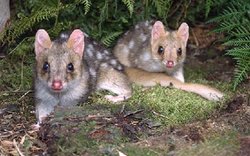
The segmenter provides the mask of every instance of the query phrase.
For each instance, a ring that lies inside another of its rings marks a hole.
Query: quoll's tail
[[[223,93],[218,90],[211,87],[200,84],[188,83],[183,83],[163,73],[155,73],[147,72],[139,69],[127,67],[126,66],[125,71],[131,81],[139,85],[141,85],[147,87],[154,86],[158,84],[159,84],[162,86],[171,86],[175,88],[190,92],[195,93],[201,96],[206,99],[213,101],[218,101],[224,97]]]

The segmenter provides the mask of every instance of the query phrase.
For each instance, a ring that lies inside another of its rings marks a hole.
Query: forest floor
[[[0,155],[121,155],[191,155],[189,156],[200,155],[211,156],[216,155],[223,156],[236,155],[245,156],[250,155],[250,81],[249,79],[242,83],[234,93],[231,87],[234,69],[234,61],[225,55],[225,47],[220,44],[217,40],[224,37],[213,34],[207,34],[211,27],[199,25],[191,29],[188,50],[187,60],[185,66],[185,76],[187,82],[200,83],[212,86],[224,92],[226,95],[225,99],[219,102],[214,102],[208,101],[196,95],[175,89],[158,86],[146,89],[138,86],[133,86],[134,92],[133,97],[129,100],[115,105],[108,102],[103,98],[104,92],[99,92],[90,97],[89,101],[85,104],[72,108],[56,108],[55,113],[50,116],[41,126],[39,131],[34,131],[31,126],[36,123],[34,112],[34,103],[32,85],[32,67],[34,63],[33,54],[16,59],[10,56],[1,58],[0,63],[0,107]]]

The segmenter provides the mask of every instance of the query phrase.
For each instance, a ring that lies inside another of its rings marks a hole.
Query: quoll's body
[[[223,93],[213,88],[200,84],[184,83],[183,68],[183,64],[185,60],[186,56],[186,48],[187,42],[189,35],[189,28],[186,23],[182,23],[179,28],[175,31],[165,31],[164,25],[159,21],[154,22],[156,23],[146,21],[138,24],[133,28],[124,34],[118,41],[115,47],[113,52],[120,62],[125,66],[125,70],[130,80],[135,83],[145,86],[153,86],[157,84],[164,86],[170,86],[190,92],[196,93],[209,100],[213,100],[218,101],[223,97]]]
[[[185,60],[186,56],[186,46],[189,34],[189,26],[185,23],[182,24],[177,31],[166,31],[163,25],[160,21],[154,22],[156,23],[146,21],[138,24],[131,30],[126,33],[118,42],[114,49],[114,53],[118,58],[120,62],[126,66],[131,67],[135,67],[151,72],[165,72],[169,75],[183,82],[184,82],[183,69],[183,64]]]
[[[99,44],[90,38],[80,30],[75,30],[68,36],[64,34],[58,40],[52,41],[46,31],[41,29],[36,34],[35,44],[36,62],[35,94],[36,104],[36,113],[39,123],[45,117],[53,111],[56,105],[67,106],[73,106],[87,99],[88,95],[93,91],[101,89],[105,89],[117,94],[117,96],[106,95],[105,97],[112,102],[116,102],[124,100],[131,96],[131,91],[130,84],[126,76],[123,72],[123,67],[109,51]]]

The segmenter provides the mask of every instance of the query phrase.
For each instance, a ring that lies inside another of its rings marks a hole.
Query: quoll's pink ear
[[[52,43],[51,42],[50,38],[47,32],[43,29],[39,29],[36,34],[35,39],[35,50],[36,58],[37,58],[39,54],[45,50],[46,48],[50,48]]]
[[[189,37],[189,25],[188,27],[187,23],[182,23],[179,28],[177,32],[177,34],[185,44],[185,46]]]
[[[68,48],[72,48],[74,51],[76,53],[80,55],[80,57],[82,57],[84,49],[84,33],[79,29],[77,29],[73,31],[70,36],[67,43]]]
[[[163,23],[159,21],[156,21],[153,26],[151,33],[151,43],[155,40],[157,40],[160,36],[165,34],[165,31]]]

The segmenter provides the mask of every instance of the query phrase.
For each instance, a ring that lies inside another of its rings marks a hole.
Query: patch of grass
[[[123,154],[130,156],[130,155],[133,156],[131,155],[136,156],[151,156],[155,155],[153,156],[161,155],[162,153],[162,151],[158,151],[157,149],[149,148],[144,147],[144,148],[136,146],[128,145],[127,145],[120,150],[123,152],[125,153]]]
[[[2,59],[0,61],[0,66],[1,70],[0,75],[0,84],[4,84],[0,86],[0,91],[12,91],[27,90],[32,88],[33,70],[34,60],[30,59],[32,57],[24,56],[20,59],[15,57]]]
[[[183,149],[177,152],[176,155],[183,156],[196,156],[200,155],[205,156],[235,156],[239,150],[239,141],[237,138],[237,134],[234,132],[227,132],[226,134],[217,136],[212,138],[210,138],[199,144]]]
[[[124,105],[126,109],[127,108],[133,110],[144,109],[149,118],[160,122],[164,125],[169,126],[176,125],[206,118],[207,116],[217,109],[222,106],[222,102],[215,102],[209,101],[195,94],[176,89],[158,86],[146,89],[133,84],[133,96],[127,101],[120,103],[120,105]],[[114,104],[107,102],[103,97],[99,94],[93,96],[92,99],[95,103],[100,103],[105,104],[109,106],[114,109]]]
[[[151,111],[153,118],[160,121],[165,125],[176,125],[182,123],[186,123],[198,119],[202,119],[206,117],[210,113],[218,107],[220,103],[217,103],[205,100],[197,95],[176,89],[167,88],[159,86],[155,86],[155,87],[142,91],[142,89],[137,87],[133,87],[135,91],[132,99],[128,102],[133,105],[139,104],[144,107]]]

